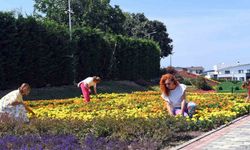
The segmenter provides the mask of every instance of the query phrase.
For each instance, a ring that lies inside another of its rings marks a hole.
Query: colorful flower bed
[[[174,141],[180,140],[177,135],[190,131],[207,131],[229,122],[234,119],[245,114],[249,113],[250,104],[244,103],[244,99],[246,95],[242,94],[188,93],[187,99],[198,104],[197,113],[191,118],[184,118],[180,116],[174,117],[170,117],[163,106],[163,102],[160,98],[160,92],[149,91],[147,92],[137,92],[130,94],[102,94],[97,97],[93,95],[89,104],[83,103],[81,98],[77,98],[60,100],[49,100],[29,101],[27,102],[33,109],[36,114],[36,118],[31,118],[30,124],[22,124],[10,121],[0,123],[0,128],[2,132],[0,134],[0,147],[5,147],[8,149],[27,149],[31,148],[40,149],[54,149],[51,147],[68,147],[68,149],[136,149],[140,148],[149,149],[158,149],[163,147]]]

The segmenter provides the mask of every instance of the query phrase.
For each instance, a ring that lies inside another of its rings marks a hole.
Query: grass
[[[26,100],[36,100],[57,99],[63,99],[79,97],[81,96],[81,89],[79,88],[75,85],[71,85],[67,86],[53,87],[35,88],[32,88],[32,90],[29,96],[23,98]],[[100,93],[130,93],[138,91],[146,91],[148,90],[159,91],[160,89],[158,84],[149,86],[142,86],[131,81],[103,81],[97,85],[97,92]],[[6,94],[15,89],[10,89],[8,90],[0,91],[0,98]],[[190,92],[197,90],[195,87],[191,86],[187,86],[187,91]],[[222,92],[231,92],[231,90],[229,91],[219,91]],[[225,87],[227,86],[226,84]]]
[[[241,88],[242,82],[233,83],[228,81],[226,82],[221,82],[223,83],[219,84],[217,90],[218,88],[217,92],[222,93],[242,93],[246,92],[246,90]],[[219,88],[222,88],[222,90],[219,90]],[[239,90],[236,90],[237,87]]]
[[[35,88],[32,88],[30,95],[24,98],[24,99],[31,100],[36,100],[55,99],[60,99],[71,98],[80,97],[82,93],[81,94],[81,89],[79,88],[75,85],[71,85],[67,86],[53,87]],[[97,92],[100,93],[129,93],[137,91],[146,91],[150,89],[153,90],[149,87],[141,86],[131,81],[103,81],[97,85]],[[8,90],[0,91],[0,97],[4,96],[6,94],[11,91],[16,89],[10,89]]]

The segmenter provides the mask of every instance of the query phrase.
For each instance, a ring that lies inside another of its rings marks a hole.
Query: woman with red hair
[[[170,74],[166,74],[162,76],[160,82],[160,88],[162,93],[161,96],[164,101],[165,101],[166,107],[168,111],[169,115],[173,116],[176,115],[188,116],[188,114],[191,118],[195,110],[195,105],[192,101],[189,105],[187,105],[186,100],[186,96],[185,92],[186,88],[186,85],[182,84],[180,84],[177,80],[174,75]]]

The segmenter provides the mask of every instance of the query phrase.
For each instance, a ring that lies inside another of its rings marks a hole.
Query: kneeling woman
[[[161,96],[164,101],[165,101],[166,107],[168,111],[169,115],[173,116],[178,115],[193,117],[191,116],[194,114],[195,108],[195,104],[192,102],[191,101],[188,105],[186,102],[186,94],[185,96],[186,85],[182,84],[180,84],[172,74],[166,74],[162,76],[160,82],[160,88],[162,93]]]
[[[35,114],[23,101],[23,96],[25,96],[29,94],[31,89],[28,83],[23,83],[18,89],[11,92],[6,95],[0,99],[0,116],[6,116],[6,114],[8,118],[12,118],[16,120],[25,122],[29,122],[29,119],[27,115],[27,111],[33,114],[34,116]]]

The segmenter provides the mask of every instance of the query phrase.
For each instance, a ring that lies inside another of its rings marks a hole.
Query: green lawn
[[[82,93],[81,94],[81,89],[76,86],[71,85],[69,86],[54,87],[36,88],[32,88],[30,95],[24,98],[25,99],[29,100],[46,99],[60,99],[69,98],[80,97]],[[137,91],[145,91],[150,89],[153,90],[158,88],[153,88],[149,87],[141,86],[131,81],[102,81],[101,83],[97,85],[97,92],[100,93],[129,93]],[[16,90],[14,89],[10,89],[8,90],[0,91],[0,97],[4,96],[6,94],[12,90]]]
[[[239,82],[235,83],[227,81],[228,82],[223,82],[219,84],[217,88],[217,92],[224,93],[229,93],[227,92],[234,93],[242,93],[246,92],[246,90],[241,88],[242,82]]]

